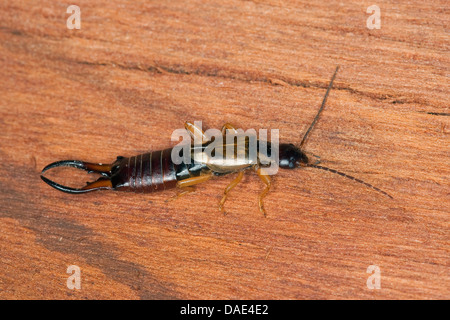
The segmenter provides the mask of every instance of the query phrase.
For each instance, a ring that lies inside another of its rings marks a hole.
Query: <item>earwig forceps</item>
[[[102,175],[99,179],[93,182],[87,183],[84,187],[80,188],[73,188],[61,185],[41,175],[41,179],[49,185],[58,190],[68,193],[75,194],[80,193],[84,193],[97,190],[106,189],[112,189],[111,174],[112,164],[97,164],[91,163],[75,160],[66,160],[52,163],[46,166],[42,171],[42,173],[56,167],[72,167],[83,170],[87,171],[89,173],[98,173]]]

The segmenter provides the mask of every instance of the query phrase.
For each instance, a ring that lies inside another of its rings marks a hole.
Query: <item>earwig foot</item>
[[[183,187],[183,190],[180,192],[179,192],[173,196],[165,200],[166,204],[167,203],[171,201],[175,200],[187,194],[195,191],[195,187],[191,186],[189,187]]]
[[[226,199],[226,197],[225,195],[219,203],[219,210],[220,212],[225,214],[224,209],[224,203]]]
[[[223,206],[222,200],[219,204],[219,210],[225,217],[227,214],[224,209],[224,204]]]
[[[267,215],[263,205],[261,201],[259,204],[259,208],[261,212],[262,212],[264,217],[267,218]]]
[[[266,186],[264,190],[260,193],[258,200],[259,208],[262,213],[263,213],[264,217],[267,217],[266,212],[264,208],[263,201],[263,199],[269,191],[271,186],[271,180],[269,176],[269,175],[264,174],[261,168],[255,168],[257,174],[261,180]]]

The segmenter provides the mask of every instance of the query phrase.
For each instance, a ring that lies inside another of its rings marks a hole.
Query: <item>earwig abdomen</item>
[[[111,178],[112,186],[115,190],[126,191],[132,191],[138,193],[147,193],[169,189],[175,187],[177,182],[176,172],[178,167],[171,161],[171,154],[172,148],[163,150],[151,152],[127,158],[119,157],[113,165]]]

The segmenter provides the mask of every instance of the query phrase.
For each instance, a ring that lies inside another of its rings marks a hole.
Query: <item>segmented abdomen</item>
[[[172,149],[167,149],[156,151],[135,156],[128,158],[122,158],[117,160],[117,172],[113,173],[112,180],[113,187],[118,190],[130,191],[146,193],[165,190],[175,187],[177,182],[176,173],[177,167],[173,163],[171,159],[171,153]]]

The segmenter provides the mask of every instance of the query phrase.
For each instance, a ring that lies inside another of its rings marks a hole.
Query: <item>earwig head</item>
[[[293,169],[299,167],[303,164],[304,165],[308,163],[308,158],[304,152],[299,149],[299,148],[292,144],[279,144],[279,167],[286,169]]]

